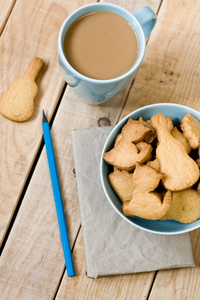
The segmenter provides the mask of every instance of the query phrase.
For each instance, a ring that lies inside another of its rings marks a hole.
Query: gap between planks
[[[130,87],[128,91],[123,105],[119,114],[119,116],[116,123],[118,123],[120,121],[122,114],[123,110],[125,106],[131,90],[134,85],[134,78],[130,85]],[[58,292],[63,280],[65,272],[66,272],[66,268],[64,267],[61,277],[59,281],[58,286],[56,290],[55,294],[53,298],[53,300],[55,300],[58,293]],[[158,273],[158,271],[156,271],[153,278],[151,285],[149,289],[148,296],[147,294],[146,300],[148,300],[150,296],[152,289]],[[77,234],[72,247],[72,253],[74,249],[79,235],[80,233],[81,227],[81,223],[80,226],[78,230]],[[163,3],[163,0],[161,0],[158,8],[156,14],[158,15],[160,10]],[[148,37],[146,41],[147,46],[148,45],[149,37]],[[96,1],[99,2],[100,2],[100,0]]]
[[[36,166],[38,162],[44,146],[44,140],[42,135],[42,140],[38,151],[36,155],[36,157],[34,161],[30,171],[26,182],[24,188],[23,188],[18,202],[11,220],[9,226],[2,243],[0,250],[0,256],[2,255],[3,251],[4,248],[11,232],[12,228],[18,213],[23,200],[30,182]],[[51,119],[49,120],[49,124],[50,128],[51,128],[56,115],[61,102],[67,86],[67,84],[65,83],[54,112]],[[41,127],[42,125],[42,111],[41,113]]]
[[[8,229],[2,244],[2,246],[0,250],[0,257],[2,253],[7,240],[12,229],[12,227],[19,211],[21,205],[27,189],[36,166],[44,146],[44,142],[42,138],[41,144],[38,151],[32,167],[28,176],[28,177],[27,181],[23,189],[18,203],[14,213]],[[60,104],[62,100],[64,92],[65,92],[67,84],[66,83],[59,98],[56,108],[52,117],[50,121],[49,120],[50,125],[50,129],[51,128],[57,112]],[[119,121],[122,114],[122,112],[127,101],[130,91],[134,84],[134,80],[133,80],[128,91],[124,104],[119,115],[119,117],[117,123]],[[1,31],[0,34],[1,35],[11,14],[16,2],[16,0],[15,0],[9,12],[7,19],[6,19]],[[55,299],[59,289],[62,282],[63,277],[66,270],[64,266],[62,275],[58,284],[58,286],[55,294],[53,298],[54,299]],[[72,253],[76,243],[78,237],[80,233],[81,225],[80,225],[75,239],[72,248]],[[148,300],[157,274],[157,273],[157,271],[152,281],[152,285],[151,285],[147,298]],[[161,0],[157,13],[158,14],[162,4],[163,0]],[[147,42],[148,44],[148,39]]]
[[[20,197],[14,212],[7,231],[3,240],[0,250],[0,256],[1,256],[7,240],[12,229],[12,227],[19,211],[21,205],[28,186],[29,184],[35,168],[41,154],[44,144],[43,137],[38,151],[36,155],[36,157],[30,171],[25,185],[23,189],[22,190]],[[63,89],[55,110],[51,120],[49,122],[51,127],[56,114],[66,88],[67,84],[66,83]],[[17,1],[18,0],[14,0],[10,8],[7,19],[6,19],[1,31],[0,34],[2,33],[10,16]],[[128,91],[125,101],[118,118],[117,123],[119,120],[121,115],[131,89],[134,83],[134,80],[133,80]],[[158,8],[157,13],[159,12],[161,5],[163,0],[161,0],[160,4]],[[97,0],[98,3],[101,0]],[[148,44],[148,39],[147,42]]]
[[[125,107],[128,97],[132,88],[134,84],[135,79],[134,78],[131,84],[130,89],[128,91],[127,96],[122,107],[121,111],[119,115],[119,117],[117,121],[117,123],[120,121],[124,107]],[[156,14],[158,15],[160,10],[163,3],[163,0],[161,0],[158,8]],[[149,35],[146,41],[146,45],[148,45],[148,42],[150,37]]]
[[[156,279],[156,277],[158,273],[158,271],[155,271],[154,278],[153,277],[152,283],[149,290],[146,300],[148,300],[151,294],[151,292],[153,288],[154,283]]]
[[[56,298],[60,287],[65,273],[66,271],[66,266],[64,265],[63,271],[59,281],[58,284],[56,291],[52,299],[53,300],[57,299]],[[82,225],[80,223],[80,225],[77,232],[74,242],[72,246],[71,252],[73,252],[73,250],[75,246],[77,240],[80,232],[81,230]]]
[[[128,91],[127,95],[121,110],[118,118],[117,123],[120,121],[123,110],[125,106],[131,90],[134,84],[134,80],[133,80]],[[59,282],[58,287],[55,294],[53,298],[53,300],[55,300],[57,295],[63,279],[64,275],[64,274],[66,271],[65,267],[62,274],[62,275]],[[149,292],[147,296],[146,300],[148,300],[150,296],[154,283],[155,282],[158,271],[156,271],[150,287]],[[72,253],[75,246],[76,242],[80,233],[81,225],[80,226],[76,236],[72,249]],[[157,10],[157,15],[158,15],[162,5],[163,1],[164,0],[161,0],[160,4]],[[146,43],[147,44],[148,44],[149,38],[149,36]],[[98,2],[101,0],[96,1]]]
[[[9,9],[6,17],[3,24],[2,25],[0,29],[0,38],[6,25],[11,14],[13,10],[17,0],[13,0],[13,2],[11,6],[10,5],[10,9]]]

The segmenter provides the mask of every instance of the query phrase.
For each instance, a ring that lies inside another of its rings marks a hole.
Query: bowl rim
[[[104,177],[105,177],[103,174],[104,166],[106,163],[103,158],[104,151],[108,151],[108,144],[114,133],[115,133],[115,138],[118,131],[119,132],[124,124],[125,124],[129,117],[131,117],[134,115],[152,108],[158,108],[162,109],[165,107],[179,108],[183,109],[188,110],[188,113],[192,113],[196,115],[199,115],[199,122],[200,120],[200,112],[194,109],[187,106],[181,104],[171,103],[155,103],[157,104],[152,104],[141,107],[133,111],[127,115],[122,119],[114,126],[106,139],[101,153],[100,162],[100,178],[104,193],[105,194],[107,199],[116,212],[126,221],[132,225],[142,230],[156,234],[168,235],[172,235],[181,234],[192,231],[200,227],[200,219],[199,219],[192,223],[182,223],[184,227],[185,226],[193,224],[192,229],[191,227],[185,228],[175,231],[162,231],[149,229],[138,224],[133,222],[133,218],[125,216],[124,214],[117,209],[109,195],[105,186]],[[166,221],[175,223],[181,223],[177,221],[171,220],[166,220]],[[146,221],[154,222],[156,221],[151,220],[147,220],[143,219]],[[143,220],[142,218],[136,217],[138,219]],[[113,143],[114,141],[114,136],[113,138]],[[159,221],[161,220],[156,220]]]

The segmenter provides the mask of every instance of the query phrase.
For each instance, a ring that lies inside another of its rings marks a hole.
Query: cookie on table
[[[31,118],[34,111],[34,101],[37,95],[38,91],[38,87],[35,81],[37,76],[41,69],[43,65],[43,60],[35,56],[31,62],[27,71],[23,77],[19,77],[14,80],[9,90],[5,94],[1,96],[0,101],[0,113],[5,117],[10,120],[17,122],[22,122],[26,121]]]

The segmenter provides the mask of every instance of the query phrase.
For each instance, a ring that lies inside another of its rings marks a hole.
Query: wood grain
[[[75,248],[73,252],[73,259],[75,267],[76,276],[72,278],[68,278],[65,271],[64,279],[63,277],[62,283],[57,295],[56,300],[67,299],[80,299],[85,300],[90,299],[94,299],[98,300],[102,299],[106,300],[111,299],[129,300],[136,299],[146,299],[149,291],[150,285],[152,281],[154,276],[154,272],[148,273],[143,273],[131,275],[111,276],[104,277],[96,279],[93,279],[86,277],[86,269],[82,236],[82,232],[80,232]],[[137,295],[135,299],[133,295]]]
[[[17,77],[23,75],[33,57],[38,56],[42,58],[45,64],[37,80],[39,92],[35,101],[35,110],[31,119],[27,122],[19,124],[8,120],[0,115],[0,155],[1,159],[0,170],[0,247],[6,233],[22,191],[29,174],[42,140],[41,119],[41,112],[43,108],[47,111],[50,120],[57,104],[65,83],[59,69],[57,57],[57,38],[60,27],[65,18],[75,9],[79,6],[91,1],[72,1],[67,4],[65,0],[49,1],[38,1],[18,0],[15,5],[1,37],[0,50],[0,93],[1,95],[8,90],[13,80]]]
[[[133,13],[137,10],[145,6],[149,6],[155,13],[157,13],[159,8],[162,1],[156,0],[139,0],[141,1],[133,0],[100,0],[100,2],[112,3],[113,4],[119,5],[124,8]]]
[[[136,78],[132,89],[121,116],[122,119],[127,113],[140,107],[154,103],[162,103],[166,102],[183,104],[198,110],[200,110],[200,101],[199,103],[200,93],[199,79],[200,73],[200,58],[199,53],[200,41],[199,32],[200,28],[197,16],[200,11],[200,3],[194,1],[191,3],[179,0],[175,2],[168,0],[163,2],[160,9],[157,23],[151,35],[143,62]]]
[[[64,262],[62,252],[62,247],[59,238],[59,232],[50,184],[47,162],[44,149],[39,160],[16,219],[13,227],[3,251],[0,263],[0,272],[1,294],[3,299],[8,299],[12,296],[15,299],[48,299],[53,298],[64,269]],[[76,179],[74,176],[73,156],[71,142],[71,131],[75,129],[96,126],[99,124],[115,124],[118,120],[122,108],[126,99],[129,87],[120,94],[111,100],[97,107],[87,105],[83,100],[78,97],[70,88],[67,88],[61,103],[52,127],[52,134],[63,199],[69,231],[70,241],[72,246],[80,224],[77,193],[76,190]],[[150,288],[153,275],[149,273],[145,278],[146,286],[146,291]],[[122,278],[117,277],[112,289],[116,289]],[[49,119],[52,112],[49,106],[46,112]],[[137,280],[135,275],[135,283],[139,289],[141,280]],[[38,130],[40,130],[41,122],[37,118]],[[77,280],[81,282],[81,277],[77,276]],[[47,96],[43,95],[42,99]]]
[[[78,202],[71,141],[71,130],[101,125],[115,124],[122,117],[137,108],[147,104],[159,102],[176,102],[200,109],[198,100],[200,91],[198,83],[199,65],[198,51],[199,47],[198,25],[199,3],[179,0],[174,3],[170,1],[163,1],[156,26],[150,37],[144,62],[129,94],[129,87],[116,97],[97,107],[86,105],[68,86],[66,90],[52,126],[52,135],[71,245],[76,241],[73,254],[77,276],[69,279],[65,273],[63,279],[64,262],[56,214],[48,169],[46,154],[44,148],[38,162],[14,224],[0,259],[0,291],[1,299],[53,299],[58,287],[57,299],[134,299],[146,299],[152,283],[154,272],[121,276],[116,276],[94,279],[87,278],[85,274],[86,270],[81,232],[76,240],[80,225]],[[36,102],[35,114],[29,123],[17,124],[0,117],[0,154],[1,158],[0,171],[0,218],[1,242],[6,231],[42,139],[40,111],[44,108],[48,118],[51,119],[64,85],[57,63],[57,32],[64,19],[72,10],[90,1],[26,1],[18,0],[2,33],[0,48],[0,93],[5,92],[15,77],[23,73],[33,56],[38,55],[45,60],[45,68],[37,80],[40,90]],[[196,264],[195,268],[159,271],[150,295],[150,299],[199,299],[199,269],[200,231],[196,230],[191,234]],[[116,0],[110,2],[118,4],[133,11],[144,5],[150,5],[155,12],[161,1],[146,1]]]
[[[14,5],[15,5],[16,0],[9,0],[5,1],[1,1],[0,4],[0,37],[1,35],[1,34],[9,17]]]
[[[47,299],[52,298],[56,290],[64,269],[64,261],[62,252],[62,248],[51,186],[45,148],[44,148],[33,175],[13,227],[3,251],[0,262],[0,286],[4,286],[1,292],[3,299],[8,299],[12,296],[16,299],[41,299]],[[118,113],[122,104],[122,99],[126,98],[127,89],[110,102],[98,107],[90,106],[81,100],[68,86],[67,88],[52,127],[52,136],[61,188],[71,244],[72,247],[80,225],[78,198],[76,187],[76,182],[71,141],[71,131],[80,128],[86,128],[94,126],[98,126],[98,121],[106,117],[112,124],[116,122],[118,117]]]
[[[175,270],[159,271],[158,273],[151,292],[149,300],[158,300],[156,299],[165,300],[171,299],[175,300],[184,299],[182,300],[193,299],[195,300],[200,299],[200,288],[199,290],[200,282],[200,255],[199,257],[200,249],[200,228],[191,233],[194,255],[196,267],[192,268],[174,269]],[[165,289],[166,293],[162,293]]]
[[[200,39],[198,35],[200,28],[197,16],[200,12],[200,2],[195,2],[177,1],[175,2],[168,0],[162,3],[158,18],[158,22],[150,38],[144,60],[130,93],[120,118],[122,118],[131,111],[148,104],[163,102],[179,103],[191,107],[200,111],[200,104],[199,100],[200,96],[199,80],[200,68],[200,59],[199,55]],[[200,299],[199,283],[200,273],[200,262],[199,258],[200,248],[199,239],[200,232],[199,229],[191,233],[196,266],[195,268],[187,268],[176,270],[159,271],[156,277],[150,296],[150,300],[185,299]]]

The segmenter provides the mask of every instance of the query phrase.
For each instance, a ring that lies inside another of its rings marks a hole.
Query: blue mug
[[[156,14],[148,7],[144,7],[132,14],[128,11],[120,6],[108,3],[103,3],[99,2],[83,6],[71,13],[64,22],[59,32],[58,41],[58,56],[60,68],[65,80],[74,91],[89,104],[96,105],[103,103],[116,95],[124,89],[135,77],[143,60],[146,48],[146,39],[154,27],[157,20]],[[76,71],[68,62],[65,56],[63,46],[65,34],[70,25],[78,18],[83,15],[93,11],[106,11],[115,13],[121,16],[127,20],[135,30],[137,34],[139,42],[139,55],[133,67],[126,73],[116,78],[105,80],[99,80],[87,77]]]

